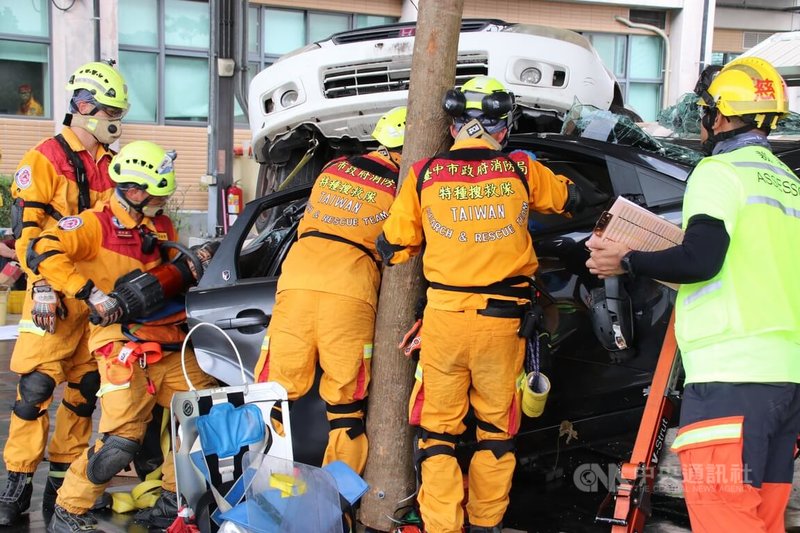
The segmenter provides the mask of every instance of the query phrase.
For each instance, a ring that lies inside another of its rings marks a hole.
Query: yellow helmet
[[[716,108],[723,116],[738,116],[753,121],[758,128],[767,127],[772,130],[778,121],[789,113],[785,82],[775,68],[765,60],[755,57],[740,57],[726,64],[708,86],[706,93],[701,95],[698,105]]]
[[[442,105],[445,112],[453,118],[458,129],[471,119],[478,119],[489,134],[511,126],[511,113],[514,109],[515,101],[513,93],[507,91],[503,84],[494,78],[482,75],[469,79],[460,89],[451,89],[445,94]]]
[[[392,109],[385,113],[378,121],[372,133],[372,137],[374,138],[384,146],[388,148],[396,148],[404,145],[404,136],[406,121],[407,110],[406,106],[400,106]]]
[[[109,166],[109,174],[111,179],[118,184],[133,184],[153,196],[169,196],[174,192],[177,186],[173,162],[176,156],[174,151],[167,152],[157,144],[147,141],[133,141],[122,148],[119,153],[115,155]]]
[[[65,88],[71,92],[80,89],[85,89],[91,93],[96,102],[104,106],[127,110],[129,105],[127,86],[121,74],[112,66],[113,60],[107,62],[90,62],[78,68],[69,79]]]

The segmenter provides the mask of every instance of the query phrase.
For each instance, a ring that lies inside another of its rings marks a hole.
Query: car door
[[[253,371],[264,339],[274,303],[277,281],[281,263],[294,239],[297,226],[309,188],[305,187],[271,195],[249,203],[225,237],[198,285],[187,293],[187,311],[190,327],[200,322],[208,322],[224,330],[239,350],[248,380],[253,380]],[[204,371],[229,384],[235,384],[240,381],[238,365],[227,341],[222,335],[210,328],[201,328],[194,333],[192,339],[199,364]]]
[[[674,298],[666,288],[650,280],[638,278],[628,285],[634,310],[635,350],[625,362],[612,360],[612,353],[603,348],[596,334],[596,316],[591,296],[593,289],[603,286],[603,282],[590,274],[584,265],[589,256],[585,244],[599,216],[617,195],[622,195],[679,222],[680,208],[688,168],[633,148],[556,136],[511,138],[512,147],[535,153],[538,160],[556,173],[569,177],[580,189],[585,207],[572,218],[531,213],[529,226],[540,265],[536,278],[545,295],[545,315],[552,338],[553,351],[541,367],[551,380],[552,388],[543,417],[534,419],[524,418],[517,440],[518,454],[523,455],[547,454],[565,446],[564,439],[558,440],[562,422],[569,421],[582,437],[569,446],[595,445],[635,431],[646,399],[642,391],[649,385]],[[618,445],[616,452],[627,447]]]

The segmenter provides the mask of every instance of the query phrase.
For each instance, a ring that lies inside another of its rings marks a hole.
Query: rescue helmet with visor
[[[119,153],[114,156],[109,166],[109,175],[116,184],[121,197],[133,208],[144,215],[150,217],[162,214],[166,202],[176,189],[177,185],[174,169],[175,151],[166,151],[157,144],[147,141],[133,141],[122,148]],[[123,193],[131,189],[137,189],[145,191],[148,195],[144,200],[137,204]],[[152,200],[154,205],[147,206]]]
[[[97,110],[104,110],[111,119],[121,119],[129,107],[127,86],[121,74],[112,66],[116,63],[110,59],[105,61],[90,62],[79,67],[70,77],[65,88],[72,93],[73,97],[78,96],[78,91],[85,90],[91,95],[91,100],[95,105]]]
[[[460,88],[448,90],[443,99],[443,110],[454,119],[454,125],[459,129],[472,119],[477,119],[488,133],[492,134],[511,127],[515,105],[515,99],[513,93],[507,91],[503,84],[496,79],[488,76],[478,76],[469,80]]]
[[[376,125],[371,136],[387,148],[400,148],[404,143],[404,136],[406,124],[407,110],[406,106],[398,106],[390,110],[381,116]]]

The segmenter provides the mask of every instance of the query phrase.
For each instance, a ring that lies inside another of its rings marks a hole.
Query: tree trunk
[[[371,388],[369,398],[367,425],[369,441],[369,454],[364,476],[371,487],[363,498],[359,519],[367,527],[381,531],[393,529],[389,519],[399,507],[414,503],[413,495],[416,488],[413,460],[413,428],[408,425],[407,405],[414,380],[414,363],[404,357],[396,346],[413,323],[413,313],[423,287],[421,261],[418,257],[408,263],[384,269],[377,314]],[[406,128],[400,179],[401,184],[413,162],[448,148],[452,140],[449,134],[450,121],[441,108],[443,94],[454,86],[458,42],[464,0],[421,0],[413,53]]]

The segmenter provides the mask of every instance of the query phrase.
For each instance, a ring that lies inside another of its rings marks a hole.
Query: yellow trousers
[[[457,436],[467,430],[463,421],[471,404],[481,425],[477,430],[477,441],[507,441],[517,433],[521,419],[521,390],[524,354],[524,340],[517,336],[520,320],[483,316],[472,310],[457,312],[429,308],[425,310],[422,329],[423,347],[409,405],[410,423],[430,432]],[[426,531],[432,533],[460,533],[464,524],[462,505],[464,498],[463,476],[455,456],[436,454],[421,462],[422,485],[417,497]],[[480,449],[473,454],[469,468],[467,513],[471,525],[490,527],[500,523],[508,505],[512,477],[516,462],[514,453],[506,453],[497,458],[491,450]],[[455,446],[451,442],[430,437],[417,441],[420,451],[438,445]]]
[[[308,290],[286,290],[278,293],[268,333],[268,338],[255,372],[259,381],[275,381],[287,388],[289,400],[294,400],[306,394],[313,384],[318,360],[323,371],[320,386],[320,396],[329,405],[327,414],[329,421],[347,418],[363,420],[365,412],[360,408],[344,413],[332,406],[344,406],[366,398],[370,377],[370,368],[375,317],[375,310],[369,303],[351,297]],[[366,465],[368,443],[366,434],[362,433],[354,438],[349,437],[347,428],[331,429],[323,461],[324,465],[335,460],[342,460],[360,474]]]
[[[115,342],[107,358],[95,351],[101,378],[100,399],[101,414],[98,432],[109,436],[114,435],[142,443],[148,422],[152,419],[152,408],[157,404],[169,409],[172,396],[175,392],[188,391],[188,386],[182,373],[180,352],[164,352],[162,359],[143,370],[138,364],[133,364],[133,374],[129,383],[120,387],[111,384],[105,375],[110,360],[117,356],[124,343]],[[72,513],[83,514],[91,508],[95,501],[103,492],[106,484],[94,484],[87,478],[87,467],[90,454],[88,449],[71,466],[58,493],[57,504]],[[216,382],[199,368],[193,353],[187,349],[186,360],[186,370],[195,388],[204,389],[216,386]],[[162,471],[162,489],[175,492],[175,476],[173,459],[171,453],[166,456]],[[93,453],[98,454],[104,444],[98,440],[93,446]],[[155,395],[147,391],[148,376],[155,387]]]
[[[32,301],[29,288],[25,297],[19,326],[20,331],[10,362],[11,371],[23,375],[36,371],[51,377],[57,386],[65,381],[73,386],[64,388],[64,400],[75,406],[83,405],[87,401],[76,387],[85,375],[98,368],[88,349],[88,307],[84,302],[70,298],[62,300],[67,309],[67,318],[57,319],[55,334],[49,334],[35,327],[31,319]],[[35,420],[25,420],[12,413],[10,419],[9,436],[3,454],[6,467],[9,471],[32,473],[43,459],[46,445],[49,460],[53,462],[69,463],[76,459],[87,446],[92,432],[92,417],[79,416],[62,403],[57,410],[53,436],[48,443],[50,421],[47,409],[53,396],[38,405],[44,413]]]

